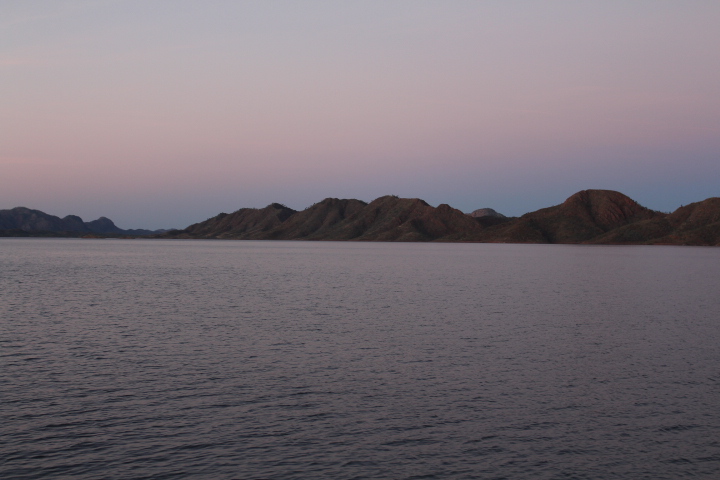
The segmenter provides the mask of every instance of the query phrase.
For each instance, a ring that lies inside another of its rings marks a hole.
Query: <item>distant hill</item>
[[[459,240],[477,233],[481,230],[480,224],[470,217],[446,204],[442,204],[437,207],[432,207],[422,200],[400,198],[393,196],[384,196],[373,201],[346,218],[322,236],[332,240],[389,241],[425,241],[454,239]]]
[[[338,225],[357,214],[367,206],[365,202],[353,199],[344,199],[328,198],[301,211],[295,213],[280,225],[273,229],[270,238],[277,239],[291,239],[295,238],[307,240],[329,238],[338,235]]]
[[[491,208],[482,208],[473,211],[467,215],[476,218],[490,217],[494,217],[505,218],[505,215],[498,212]]]
[[[632,244],[637,243],[679,245],[720,246],[720,198],[715,197],[678,208],[675,212],[650,219],[629,224],[592,239],[589,243],[606,244]]]
[[[268,238],[267,232],[280,225],[291,216],[297,212],[276,202],[262,209],[250,208],[243,208],[231,214],[222,213],[205,221],[192,225],[183,230],[174,230],[164,234],[174,238],[208,238],[231,239],[264,239]]]
[[[153,231],[141,229],[125,230],[119,228],[109,219],[104,217],[85,223],[79,216],[69,215],[63,218],[47,214],[39,210],[35,210],[23,207],[17,207],[9,210],[0,210],[0,236],[68,236],[73,237],[94,235],[109,236],[145,236],[165,232],[161,230]]]
[[[243,208],[232,213],[222,213],[181,230],[159,231],[121,229],[104,216],[89,223],[74,215],[61,218],[22,207],[0,211],[0,236],[148,236],[167,239],[308,240],[363,241],[529,243],[595,244],[647,244],[720,246],[720,198],[714,197],[682,207],[669,214],[648,209],[622,193],[608,190],[583,190],[571,196],[561,204],[545,208],[517,217],[507,217],[487,207],[466,214],[444,203],[434,208],[421,199],[383,196],[369,203],[354,199],[327,198],[299,212],[276,202],[263,208]]]
[[[488,230],[481,236],[480,241],[506,243],[579,243],[588,242],[610,231],[626,225],[645,220],[663,218],[665,214],[648,209],[626,196],[618,192],[605,190],[585,190],[572,195],[562,204],[528,213],[512,221]]]
[[[487,227],[504,223],[509,219],[506,216],[498,212],[491,208],[481,208],[474,211],[468,214],[471,217],[475,218],[475,220],[483,226]]]
[[[720,199],[714,198],[683,207],[670,215],[644,207],[622,193],[606,190],[584,190],[571,196],[562,204],[538,210],[516,218],[508,218],[487,207],[465,214],[445,204],[433,208],[422,200],[383,196],[368,204],[359,200],[328,198],[302,211],[296,211],[279,204],[272,204],[262,209],[242,209],[230,214],[222,214],[181,230],[171,231],[155,237],[169,238],[316,240],[391,241],[489,242],[496,243],[639,244],[720,245]]]
[[[222,214],[179,231],[171,231],[159,237],[163,238],[204,238],[239,239],[393,241],[431,241],[435,240],[458,241],[475,238],[482,230],[482,224],[471,217],[444,204],[436,208],[419,199],[405,199],[392,196],[383,196],[368,204],[359,200],[328,198],[302,211],[298,212],[278,204],[273,204],[261,209],[242,209],[230,214]]]

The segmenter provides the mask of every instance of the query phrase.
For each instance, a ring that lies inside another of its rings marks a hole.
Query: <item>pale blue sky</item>
[[[720,1],[546,2],[471,1],[54,1],[0,1],[0,209],[22,205],[58,215],[77,214],[88,220],[105,214],[123,228],[183,227],[221,212],[281,202],[299,210],[328,196],[369,200],[385,194],[422,198],[433,204],[446,203],[465,211],[489,206],[511,216],[556,204],[580,189],[603,188],[619,190],[652,209],[668,210],[718,194],[720,166]]]

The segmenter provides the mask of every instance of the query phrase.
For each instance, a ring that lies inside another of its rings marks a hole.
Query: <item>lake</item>
[[[720,248],[602,246],[316,242],[35,239],[0,239],[0,478],[7,479],[588,479],[649,479],[720,478]]]

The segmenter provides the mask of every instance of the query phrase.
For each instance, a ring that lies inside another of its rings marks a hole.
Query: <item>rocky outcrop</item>
[[[506,218],[505,215],[498,212],[491,208],[482,208],[473,211],[467,215],[475,218],[492,217],[502,218]]]

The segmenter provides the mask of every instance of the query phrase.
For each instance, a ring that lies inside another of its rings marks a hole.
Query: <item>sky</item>
[[[0,0],[0,209],[24,206],[60,216],[75,214],[87,221],[106,215],[122,228],[182,228],[218,214],[278,202],[299,210],[328,197],[370,200],[387,194],[423,199],[432,205],[446,203],[465,212],[488,207],[513,216],[558,204],[577,191],[593,188],[618,190],[651,209],[667,211],[720,194],[720,4],[717,0],[554,1],[386,0],[191,1],[183,0]]]

